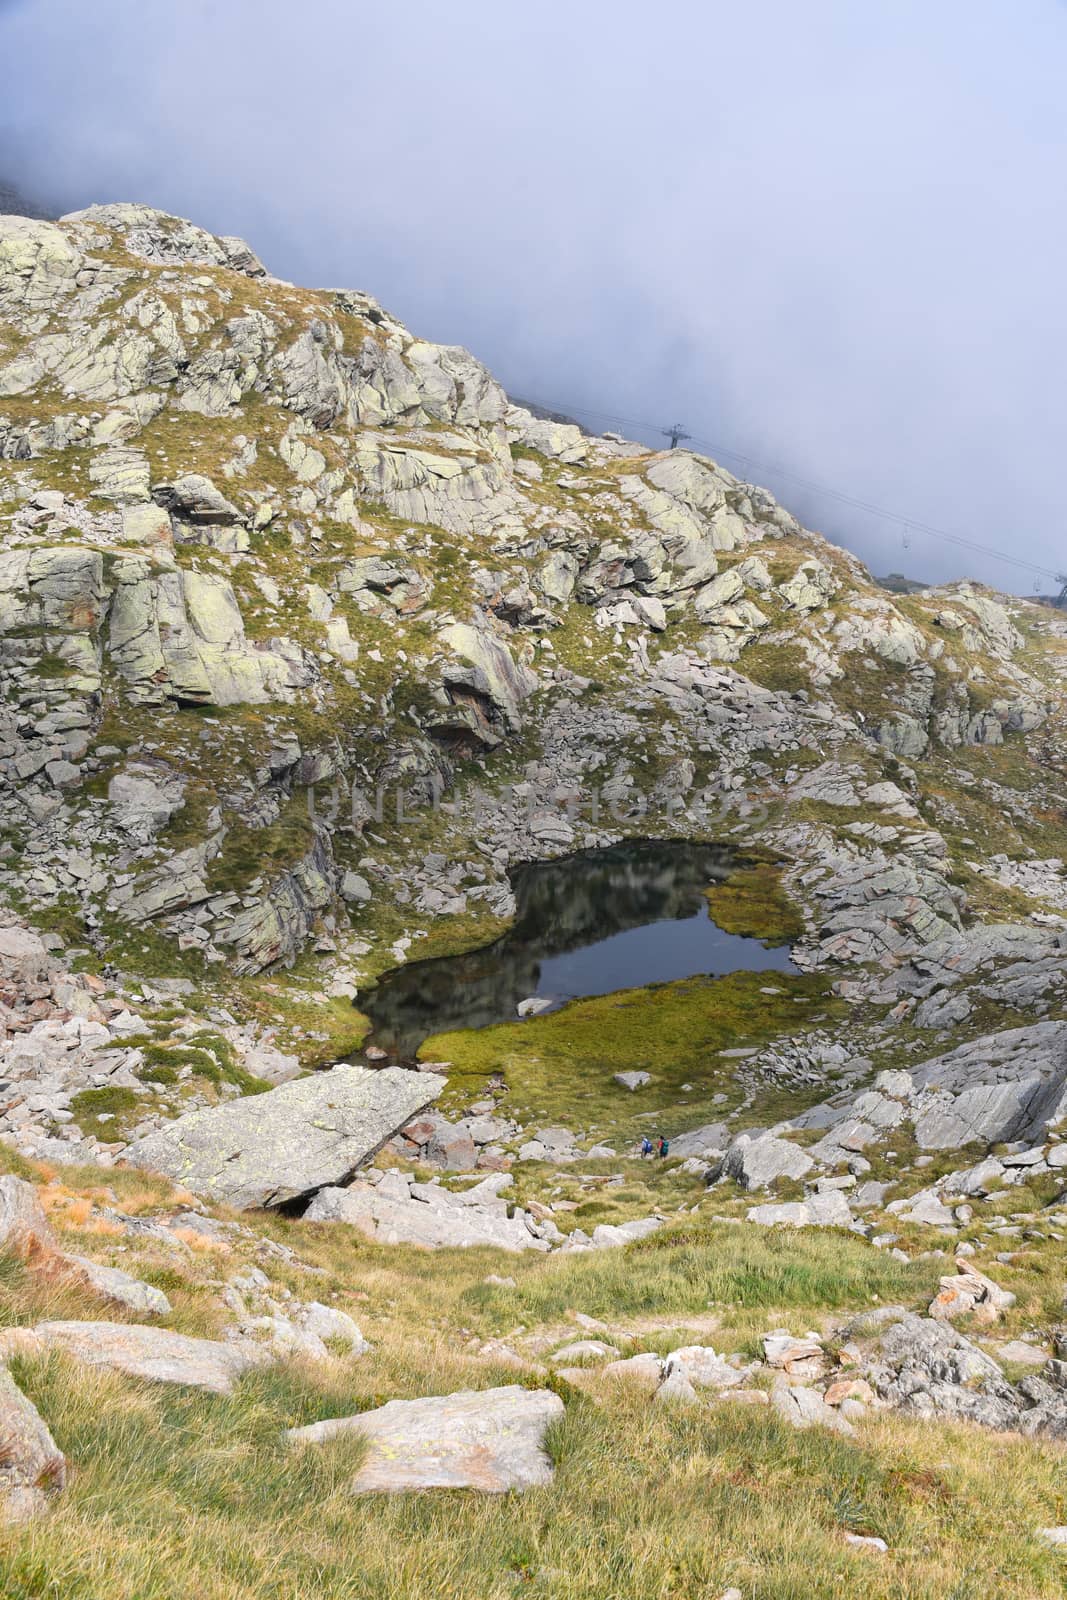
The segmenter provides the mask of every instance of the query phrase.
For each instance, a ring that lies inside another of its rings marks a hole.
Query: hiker
[[[661,1159],[666,1158],[669,1152],[669,1142],[660,1134],[657,1143],[658,1154]]]
[[[640,1153],[642,1157],[647,1157],[652,1155],[653,1151],[653,1146],[651,1141],[647,1135],[643,1137],[640,1148]]]

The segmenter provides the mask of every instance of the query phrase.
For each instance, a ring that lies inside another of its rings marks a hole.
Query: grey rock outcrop
[[[371,1238],[387,1244],[413,1244],[431,1248],[464,1248],[492,1246],[513,1252],[549,1249],[544,1227],[524,1210],[511,1208],[499,1192],[512,1181],[507,1175],[494,1176],[465,1191],[453,1192],[439,1185],[414,1182],[396,1174],[387,1174],[378,1183],[357,1182],[346,1188],[327,1187],[317,1194],[305,1214],[307,1221],[349,1223]]]
[[[132,1164],[157,1171],[215,1201],[243,1208],[280,1205],[345,1181],[411,1118],[430,1105],[445,1085],[443,1077],[391,1068],[377,1072],[358,1066],[341,1066],[293,1081],[265,1093],[187,1115],[128,1147],[126,1157]]]
[[[33,1185],[12,1174],[6,1174],[0,1178],[0,1250],[21,1259],[51,1256],[58,1248],[52,1231]]]
[[[291,962],[299,952],[319,916],[331,902],[333,895],[333,870],[327,835],[320,831],[311,850],[293,866],[274,879],[258,903],[241,910],[219,937],[219,942],[232,950],[235,971],[242,973],[256,972],[277,962]]]
[[[445,1488],[465,1488],[493,1494],[550,1484],[554,1468],[543,1444],[548,1425],[564,1415],[563,1401],[550,1391],[508,1387],[407,1401],[395,1400],[373,1411],[290,1430],[286,1438],[291,1445],[318,1445],[346,1435],[363,1436],[370,1448],[352,1483],[353,1493],[390,1493]]]
[[[951,1149],[974,1143],[989,1145],[1043,1138],[1048,1127],[1067,1114],[1067,1024],[1051,1020],[984,1035],[950,1051],[912,1065],[908,1072],[881,1073],[870,1090],[840,1096],[795,1117],[796,1126],[829,1128],[811,1154],[829,1164],[889,1136],[898,1125],[911,1124],[917,1144],[924,1150]]]
[[[516,663],[505,643],[484,629],[464,623],[454,623],[442,632],[442,642],[468,666],[445,666],[444,680],[452,700],[461,706],[472,701],[483,706],[488,713],[472,725],[475,732],[484,732],[485,742],[499,742],[499,736],[494,737],[494,718],[512,732],[522,726],[521,705],[536,685],[536,677],[530,670]]]
[[[782,1178],[800,1179],[810,1172],[814,1164],[812,1158],[796,1144],[767,1135],[757,1137],[742,1136],[731,1145],[724,1157],[709,1170],[707,1181],[710,1185],[722,1178],[732,1178],[747,1190],[766,1188]]]
[[[879,1395],[894,1406],[928,1418],[952,1416],[990,1427],[1058,1437],[1067,1437],[1067,1392],[1056,1377],[1052,1382],[1040,1374],[1012,1385],[1004,1376],[995,1360],[945,1321],[887,1309],[882,1315],[883,1326],[876,1334],[874,1355],[863,1371]],[[867,1331],[861,1318],[854,1332],[862,1339]]]

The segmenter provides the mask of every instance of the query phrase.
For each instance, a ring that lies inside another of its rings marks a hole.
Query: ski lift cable
[[[761,472],[785,478],[840,504],[902,527],[907,533],[917,532],[978,554],[987,556],[1031,573],[1060,582],[1060,575],[1045,567],[920,520],[878,505],[800,474],[780,464],[766,462],[706,438],[694,436],[690,442],[703,447],[716,456],[723,456]],[[618,425],[656,432],[663,431],[657,423],[597,411],[593,408],[559,402],[533,400],[534,404],[551,411],[587,416]]]

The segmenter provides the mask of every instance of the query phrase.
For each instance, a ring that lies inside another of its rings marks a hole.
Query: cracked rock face
[[[909,1072],[882,1073],[870,1089],[836,1098],[797,1116],[795,1126],[829,1128],[811,1153],[827,1162],[886,1138],[901,1124],[911,1124],[917,1144],[924,1150],[954,1149],[973,1143],[988,1145],[1041,1138],[1048,1126],[1057,1124],[1067,1111],[1067,1023],[1050,1021],[984,1035],[947,1053],[916,1064]]]
[[[243,1208],[281,1205],[343,1182],[407,1122],[430,1105],[445,1086],[443,1077],[391,1068],[379,1072],[356,1066],[340,1066],[280,1086],[266,1093],[186,1115],[132,1145],[125,1154],[130,1163],[161,1173],[210,1200]]]

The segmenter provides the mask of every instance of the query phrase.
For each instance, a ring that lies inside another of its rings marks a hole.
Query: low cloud
[[[935,579],[967,573],[1029,593],[1034,578],[1007,565],[880,521],[796,483],[795,473],[1050,568],[1061,565],[1060,458],[1064,428],[1066,221],[1058,201],[1067,143],[1062,107],[1067,19],[1058,0],[1035,0],[1006,26],[996,0],[857,6],[850,0],[757,0],[745,7],[691,0],[657,12],[634,0],[505,8],[486,0],[381,8],[346,0],[99,1],[75,9],[68,0],[0,1],[0,175],[67,208],[105,199],[141,199],[249,238],[275,271],[301,281],[366,287],[426,336],[469,345],[516,393],[654,424],[684,421],[698,438],[786,470],[750,469],[794,508],[873,564]]]

